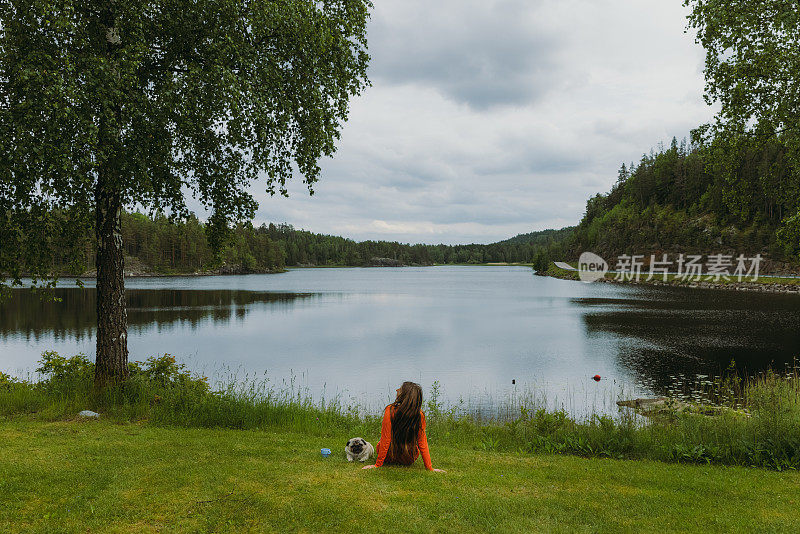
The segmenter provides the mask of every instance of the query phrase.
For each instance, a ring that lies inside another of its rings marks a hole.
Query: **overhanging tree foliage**
[[[797,130],[800,125],[800,88],[797,83],[800,78],[800,4],[795,0],[685,0],[684,5],[691,7],[689,25],[697,30],[697,38],[706,50],[706,97],[709,103],[719,102],[721,107],[718,117],[719,124],[727,128],[744,129],[755,126],[773,131]]]
[[[796,181],[800,175],[800,3],[796,0],[685,0],[683,5],[690,6],[689,25],[697,30],[697,38],[706,50],[705,72],[706,82],[706,98],[709,103],[718,102],[720,107],[716,123],[709,131],[714,134],[718,147],[716,163],[726,171],[733,192],[740,188],[736,182],[737,164],[750,152],[762,150],[768,144],[777,142],[785,151],[785,159],[792,172],[792,179]],[[778,234],[787,248],[797,248],[800,234],[800,208],[793,213],[787,214]],[[738,199],[744,208],[749,200],[745,191]],[[767,180],[778,173],[774,169],[766,169],[764,173]]]
[[[348,117],[349,99],[368,85],[366,27],[371,0],[111,0],[0,0],[0,274],[19,284],[22,272],[45,277],[54,263],[52,249],[78,259],[86,245],[71,238],[93,222],[97,243],[97,337],[96,382],[101,385],[127,377],[127,342],[120,210],[139,206],[186,215],[185,195],[192,195],[210,211],[210,242],[218,246],[230,221],[252,219],[256,205],[247,187],[261,176],[269,193],[286,195],[286,182],[297,170],[310,190],[320,174],[318,159],[333,154],[341,125]]]

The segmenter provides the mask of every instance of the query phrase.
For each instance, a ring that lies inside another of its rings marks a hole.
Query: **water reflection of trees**
[[[153,326],[159,329],[176,325],[195,329],[207,322],[222,323],[235,319],[243,320],[253,307],[262,305],[277,309],[292,307],[298,299],[306,299],[316,296],[310,293],[272,293],[232,290],[128,289],[126,293],[129,332],[137,333]],[[92,338],[96,325],[95,288],[57,288],[52,294],[61,301],[44,300],[29,290],[23,289],[13,290],[11,298],[0,303],[0,337],[6,338],[12,335],[20,335],[38,340],[39,336],[52,335],[57,339],[72,338],[79,341],[86,337]]]
[[[792,295],[723,291],[708,291],[691,289],[683,291],[654,291],[634,295],[630,298],[579,298],[571,301],[585,310],[582,316],[591,344],[591,336],[610,336],[616,340],[618,361],[644,383],[660,391],[672,385],[675,377],[681,374],[692,376],[697,374],[718,375],[734,360],[738,371],[749,375],[769,368],[780,370],[800,355],[800,297]]]

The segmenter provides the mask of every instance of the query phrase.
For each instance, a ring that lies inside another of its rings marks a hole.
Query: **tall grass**
[[[445,406],[441,401],[442,387],[437,381],[427,396],[426,409],[429,438],[434,446],[470,447],[485,450],[572,454],[597,457],[648,459],[675,462],[712,463],[761,467],[780,470],[800,468],[800,377],[795,368],[783,373],[769,372],[744,380],[731,373],[719,379],[704,381],[702,400],[738,409],[716,411],[712,418],[703,409],[675,411],[650,420],[624,410],[617,418],[597,414],[579,422],[562,410],[548,410],[531,398],[514,400],[499,418],[490,418],[465,412],[461,406]],[[320,436],[359,435],[376,440],[380,427],[379,416],[338,398],[315,401],[308,392],[294,386],[275,389],[265,377],[237,377],[233,375],[212,387],[206,377],[194,375],[168,355],[131,363],[131,379],[124,384],[98,393],[92,386],[93,364],[81,355],[66,359],[53,352],[46,352],[40,362],[38,379],[17,380],[0,373],[0,418],[33,417],[48,419],[68,419],[87,407],[120,421],[144,421],[158,425],[190,427],[220,427],[240,429],[284,428]]]
[[[192,427],[218,427],[248,429],[270,426],[287,427],[301,432],[324,433],[331,430],[353,429],[368,429],[367,424],[376,422],[378,417],[370,417],[357,406],[343,405],[338,399],[315,401],[308,392],[290,385],[280,389],[272,388],[266,378],[231,376],[212,387],[207,377],[192,374],[168,354],[129,364],[130,379],[123,384],[99,392],[93,387],[94,364],[82,355],[65,358],[52,351],[43,354],[37,369],[38,376],[20,380],[0,373],[0,417],[10,418],[28,416],[54,420],[74,418],[79,411],[89,409],[100,412],[103,416],[122,421],[146,421],[157,425]]]

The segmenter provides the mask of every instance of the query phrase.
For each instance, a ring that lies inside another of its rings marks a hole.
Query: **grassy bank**
[[[617,419],[596,415],[578,422],[562,411],[548,411],[523,398],[504,420],[478,419],[454,409],[447,409],[438,402],[438,385],[429,392],[425,408],[431,432],[451,446],[469,450],[499,452],[572,454],[587,457],[754,466],[777,470],[800,468],[800,376],[794,372],[782,375],[772,373],[743,381],[734,375],[711,381],[701,397],[708,402],[730,409],[710,411],[699,404],[646,419],[627,412]],[[131,379],[123,386],[97,394],[92,387],[93,364],[82,357],[64,358],[53,352],[42,355],[39,380],[20,382],[0,375],[0,416],[13,421],[21,417],[48,421],[71,420],[81,409],[93,409],[107,418],[123,423],[145,421],[152,425],[197,428],[225,428],[245,430],[273,428],[320,437],[348,435],[377,436],[379,429],[378,413],[366,413],[360,406],[344,405],[337,401],[315,401],[294,389],[276,390],[265,380],[232,380],[223,388],[209,386],[206,378],[193,376],[169,355],[131,364]]]
[[[565,456],[490,452],[455,446],[437,430],[429,433],[434,464],[448,473],[427,473],[419,466],[366,471],[347,463],[341,450],[349,434],[337,429],[323,437],[273,427],[250,431],[223,429],[197,429],[87,421],[46,422],[19,418],[0,420],[0,532],[107,532],[348,531],[386,532],[401,529],[408,532],[474,532],[490,530],[508,532],[796,532],[800,527],[800,476],[795,472],[781,473],[753,469],[594,459]],[[330,447],[335,453],[326,460],[319,456],[320,447]]]

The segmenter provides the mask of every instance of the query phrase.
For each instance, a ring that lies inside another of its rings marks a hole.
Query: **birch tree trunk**
[[[95,385],[101,388],[128,378],[127,319],[124,283],[124,259],[121,229],[121,203],[119,193],[105,189],[102,179],[96,189],[96,234],[98,245],[96,261],[97,276],[96,291],[97,332],[96,349]]]
[[[121,190],[122,179],[120,162],[124,159],[124,149],[120,140],[120,123],[119,83],[118,56],[121,40],[117,27],[113,1],[105,4],[100,13],[101,24],[106,30],[100,36],[110,65],[107,90],[112,97],[101,106],[98,136],[101,155],[95,192],[97,253],[96,264],[97,277],[96,288],[97,335],[96,344],[95,387],[100,388],[126,380],[128,376],[127,319],[124,284],[124,257],[121,224],[122,197]]]

